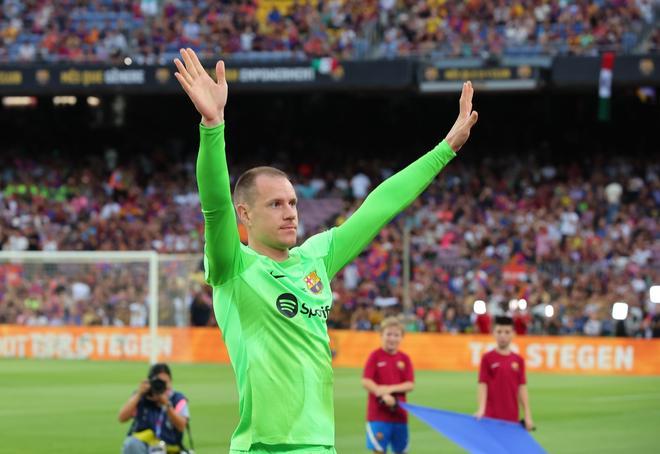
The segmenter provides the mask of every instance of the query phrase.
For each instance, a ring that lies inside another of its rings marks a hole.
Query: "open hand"
[[[478,117],[478,113],[472,110],[472,99],[474,91],[470,80],[463,84],[461,96],[459,102],[460,109],[459,114],[453,126],[445,139],[455,153],[462,147],[469,138],[471,128],[476,124]]]
[[[216,126],[224,121],[224,108],[227,102],[228,88],[225,77],[225,69],[223,60],[218,61],[216,65],[216,76],[217,82],[212,79],[203,67],[194,51],[190,48],[179,50],[184,63],[177,58],[174,62],[178,70],[174,75],[195,106],[197,110],[202,116],[202,123],[209,127]]]

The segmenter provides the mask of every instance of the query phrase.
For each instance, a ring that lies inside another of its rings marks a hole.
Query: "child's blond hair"
[[[392,328],[390,327],[399,328],[401,331],[402,335],[405,334],[405,326],[399,318],[394,316],[391,316],[386,318],[381,322],[380,327],[380,333],[384,332],[388,328]]]

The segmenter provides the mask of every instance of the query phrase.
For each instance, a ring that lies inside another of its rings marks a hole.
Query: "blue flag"
[[[477,420],[474,416],[403,403],[403,408],[472,454],[545,454],[545,450],[540,446],[521,424],[489,418],[484,418]]]

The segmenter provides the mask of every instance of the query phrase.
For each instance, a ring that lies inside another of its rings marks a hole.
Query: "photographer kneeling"
[[[166,444],[166,452],[180,452],[182,447],[183,433],[189,420],[189,411],[187,401],[184,395],[172,389],[172,376],[169,366],[163,363],[152,365],[149,372],[148,379],[141,382],[138,389],[120,410],[118,418],[122,423],[134,418],[128,437],[124,440],[122,454],[146,454],[150,452],[165,452],[151,447]]]

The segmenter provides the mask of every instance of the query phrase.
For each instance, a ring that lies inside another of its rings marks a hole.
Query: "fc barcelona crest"
[[[313,293],[316,294],[320,293],[323,289],[323,284],[321,280],[317,274],[315,270],[308,275],[304,279],[308,289]]]

